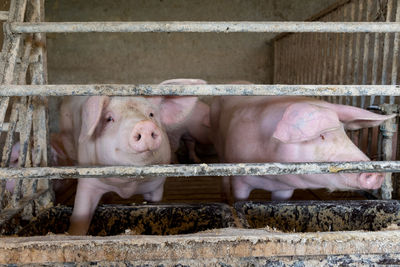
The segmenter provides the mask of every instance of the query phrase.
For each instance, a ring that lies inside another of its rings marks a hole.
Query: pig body
[[[170,141],[172,153],[174,153],[178,150],[181,138],[183,140],[188,151],[190,160],[197,163],[201,162],[195,151],[195,144],[198,143],[206,145],[211,144],[210,135],[210,120],[209,122],[210,107],[203,102],[198,100],[195,105],[192,111],[188,116],[184,123],[166,128],[167,133]],[[207,84],[206,81],[198,79],[170,79],[172,80],[167,80],[160,83],[162,85],[186,85]],[[172,97],[176,99],[180,97]],[[175,158],[174,161],[178,161]]]
[[[91,97],[69,97],[65,98],[61,107],[61,115],[60,126],[63,142],[69,157],[76,159],[79,165],[89,166],[100,165],[133,165],[140,166],[154,164],[170,164],[171,151],[167,135],[164,129],[164,125],[171,127],[180,123],[191,113],[197,99],[192,97],[184,97],[177,99],[170,99],[158,97],[117,97],[93,96]],[[110,178],[93,179],[89,178],[79,179],[73,212],[70,222],[69,234],[80,235],[86,234],[93,214],[102,195],[108,192],[115,192],[125,199],[135,194],[142,194],[147,201],[161,201],[165,177],[151,178],[140,180],[132,178],[128,179],[109,177]]]
[[[380,115],[354,107],[332,104],[315,99],[302,97],[258,96],[224,96],[214,98],[211,107],[211,124],[213,141],[221,161],[231,163],[296,162],[360,161],[369,161],[368,157],[359,150],[346,135],[345,129],[353,130],[365,127],[370,127],[378,125],[386,119],[391,118],[396,115],[386,116]],[[373,173],[352,174],[347,172],[338,174],[271,175],[263,176],[238,176],[232,177],[232,185],[234,197],[238,199],[246,199],[252,190],[256,188],[271,191],[273,199],[287,199],[291,197],[294,189],[317,188],[327,188],[331,190],[364,189],[376,189],[381,186],[383,179],[383,174]]]

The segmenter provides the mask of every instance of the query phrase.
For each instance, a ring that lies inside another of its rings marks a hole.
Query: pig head
[[[354,130],[366,127],[376,126],[395,115],[379,115],[356,107],[334,104],[310,98],[300,97],[258,96],[254,97],[240,96],[215,97],[211,106],[211,121],[213,142],[222,162],[237,163],[290,162],[318,162],[341,161],[369,161],[368,157],[354,145],[345,133],[345,129]],[[337,174],[272,175],[260,176],[238,176],[232,177],[232,185],[234,197],[238,199],[246,199],[252,190],[256,188],[272,191],[272,199],[287,199],[291,197],[294,189],[319,188],[327,188],[331,190],[377,189],[381,186],[383,179],[383,173],[339,173]]]
[[[154,164],[170,164],[171,152],[168,138],[163,126],[172,127],[186,118],[194,106],[197,99],[193,97],[172,98],[152,97],[119,97],[93,96],[91,97],[69,97],[65,98],[61,107],[61,130],[64,146],[70,149],[66,151],[70,157],[76,159],[79,165],[91,166],[98,165],[131,165],[140,166]],[[80,235],[86,234],[93,214],[102,195],[107,192],[114,192],[126,199],[135,194],[142,194],[147,201],[158,201],[162,199],[163,186],[166,177],[150,178],[139,180],[110,177],[98,179],[91,178],[79,179],[72,217],[71,215],[69,234]]]

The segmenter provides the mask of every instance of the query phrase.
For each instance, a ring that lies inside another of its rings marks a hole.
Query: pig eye
[[[114,122],[114,118],[110,115],[106,117],[106,121],[107,123],[110,122]]]
[[[149,114],[150,117],[154,117],[154,114],[152,113]]]

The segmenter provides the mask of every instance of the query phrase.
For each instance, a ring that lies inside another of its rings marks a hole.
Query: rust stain
[[[330,166],[329,168],[329,172],[334,173],[336,173],[343,170],[343,168],[333,167],[335,166]]]

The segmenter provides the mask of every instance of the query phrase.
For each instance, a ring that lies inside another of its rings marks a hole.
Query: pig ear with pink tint
[[[296,103],[287,107],[273,134],[273,137],[285,143],[292,143],[308,141],[318,137],[322,134],[326,132],[335,130],[342,126],[335,112],[329,109],[306,103]]]
[[[359,108],[351,106],[335,104],[329,104],[329,108],[335,111],[338,115],[340,121],[343,122],[345,129],[352,130],[357,130],[363,128],[378,126],[386,120],[392,118],[396,117],[396,114],[386,115],[382,115],[378,114]]]
[[[167,97],[154,97],[149,100],[157,106],[160,106],[161,120],[164,125],[170,128],[180,124],[190,115],[194,108],[198,98],[197,97],[179,96],[171,96]],[[188,79],[184,78],[182,79],[174,79],[166,80],[160,83],[162,85],[186,85],[207,84],[207,82],[203,80],[199,79]],[[209,125],[209,123],[206,119],[202,122]]]
[[[189,116],[193,110],[195,106],[197,101],[197,97],[163,97],[160,108],[161,121],[165,126],[170,128],[178,125],[186,120]]]
[[[82,115],[82,123],[81,130],[79,138],[79,142],[83,142],[92,136],[96,127],[100,120],[103,108],[108,104],[109,100],[109,96],[90,96],[86,102],[83,106]]]

